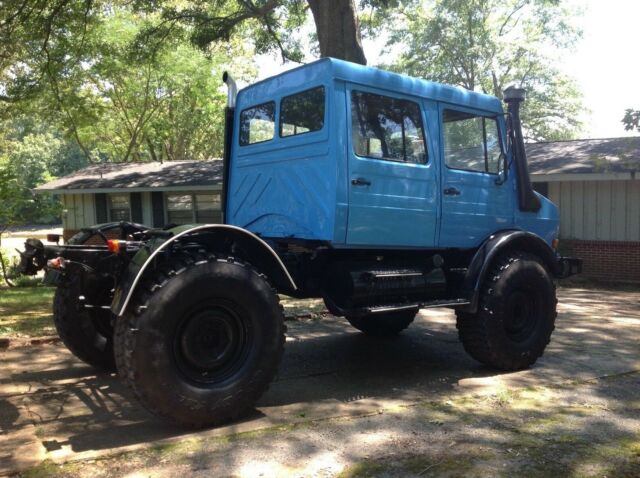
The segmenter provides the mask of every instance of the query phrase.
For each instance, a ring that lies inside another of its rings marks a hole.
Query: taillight
[[[61,269],[65,268],[66,262],[64,258],[62,257],[57,257],[47,261],[47,267],[53,269]]]
[[[48,242],[52,242],[58,244],[60,239],[60,235],[58,234],[47,234],[46,238]]]
[[[121,241],[111,239],[113,240],[107,240],[107,247],[109,251],[117,255],[120,251]]]

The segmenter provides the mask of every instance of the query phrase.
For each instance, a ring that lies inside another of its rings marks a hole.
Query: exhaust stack
[[[512,153],[516,168],[516,176],[518,191],[519,208],[521,211],[536,212],[541,208],[540,200],[533,190],[530,179],[527,162],[525,146],[520,117],[520,105],[525,101],[526,93],[524,89],[511,86],[504,91],[504,101],[508,104],[509,127],[509,135],[512,145]]]
[[[237,93],[238,91],[237,85],[235,81],[229,73],[225,71],[222,78],[223,82],[227,85],[228,90],[227,101],[227,108],[234,108],[235,106]]]

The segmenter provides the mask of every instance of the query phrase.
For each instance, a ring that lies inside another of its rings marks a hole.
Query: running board
[[[415,309],[416,313],[419,309],[426,308],[454,307],[469,305],[471,303],[468,299],[438,300],[406,304],[392,304],[381,306],[346,309],[338,306],[326,297],[324,302],[328,302],[331,306],[330,310],[340,313],[333,315],[338,315],[354,317],[361,317],[369,315],[398,312]]]
[[[416,309],[431,308],[450,307],[461,306],[470,304],[470,301],[466,299],[457,299],[453,300],[437,300],[412,304],[402,305],[393,305],[374,307],[370,307],[361,309],[364,313],[364,315],[373,314],[392,312],[405,310]]]

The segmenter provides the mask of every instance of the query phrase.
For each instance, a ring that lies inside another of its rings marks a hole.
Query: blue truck
[[[56,326],[66,345],[80,358],[99,368],[118,371],[147,409],[179,425],[200,427],[229,421],[250,411],[276,373],[286,341],[279,294],[300,298],[322,298],[331,314],[343,317],[366,335],[385,336],[396,334],[409,326],[420,309],[438,307],[454,308],[461,342],[472,357],[493,368],[510,371],[528,368],[542,355],[552,333],[556,317],[555,279],[581,272],[581,261],[557,254],[559,221],[557,206],[531,189],[519,112],[525,91],[510,87],[504,94],[507,111],[496,97],[337,60],[328,57],[251,85],[239,91],[230,75],[223,77],[229,91],[225,117],[223,208],[224,223],[182,226],[159,230],[131,223],[114,223],[87,229],[64,245],[27,241],[22,268],[29,274],[45,267],[48,281],[58,285],[53,309]],[[95,246],[84,244],[93,234],[102,236],[106,244]],[[106,230],[118,228],[121,239],[107,239]]]

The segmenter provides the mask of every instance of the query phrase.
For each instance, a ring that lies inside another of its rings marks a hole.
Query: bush
[[[0,250],[0,254],[7,268],[7,278],[17,287],[29,287],[36,286],[42,283],[42,277],[34,276],[26,276],[21,274],[19,268],[20,261],[18,257],[13,256],[9,257],[8,253],[4,250]],[[0,284],[5,284],[4,276],[0,275]]]

